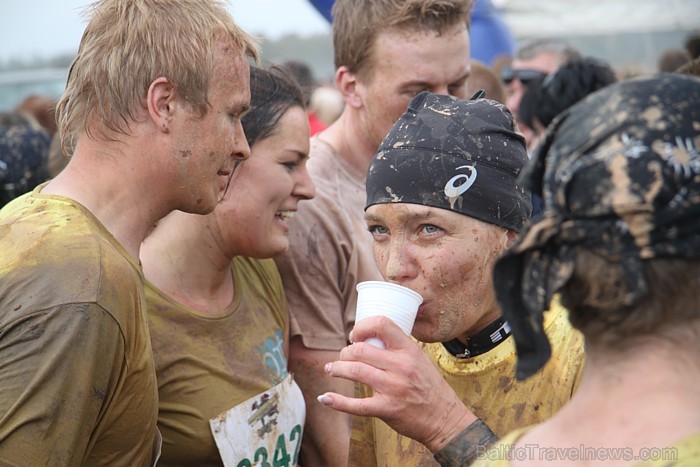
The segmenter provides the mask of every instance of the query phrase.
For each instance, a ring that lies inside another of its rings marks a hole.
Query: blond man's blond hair
[[[213,74],[215,45],[217,41],[228,41],[257,62],[258,53],[255,39],[237,26],[223,4],[216,0],[103,0],[90,5],[84,13],[90,19],[81,40],[77,55],[70,68],[65,92],[57,106],[57,118],[63,148],[74,147],[76,136],[85,131],[91,138],[97,133],[108,138],[108,133],[128,134],[132,125],[144,111],[147,92],[151,83],[159,77],[164,76],[201,116],[207,113],[207,96]]]

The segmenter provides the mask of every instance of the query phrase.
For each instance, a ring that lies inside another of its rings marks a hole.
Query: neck
[[[321,134],[321,138],[330,144],[344,160],[347,164],[366,174],[372,158],[378,148],[376,147],[367,140],[367,132],[362,130],[357,114],[351,109],[346,109],[336,121]]]
[[[645,447],[666,447],[692,434],[700,432],[700,413],[694,409],[700,399],[700,364],[698,360],[698,344],[670,345],[661,344],[657,342],[621,353],[609,352],[599,353],[589,349],[582,382],[571,401],[566,405],[551,419],[535,428],[521,439],[517,444],[536,443],[556,447],[576,446],[611,447],[630,447],[636,452]]]
[[[157,220],[169,212],[167,205],[168,200],[159,195],[156,181],[147,179],[150,174],[137,163],[132,163],[136,158],[110,150],[106,143],[103,148],[85,136],[72,157],[67,167],[43,188],[42,193],[64,196],[78,202],[90,211],[134,258],[138,258],[140,244]]]
[[[141,247],[141,259],[146,278],[169,296],[197,311],[208,314],[216,314],[228,308],[233,298],[233,279],[231,269],[232,257],[222,251],[213,235],[213,230],[209,223],[213,216],[189,214],[178,211],[174,211],[159,222],[151,234],[146,238]]]

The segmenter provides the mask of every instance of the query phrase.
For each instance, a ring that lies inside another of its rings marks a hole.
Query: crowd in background
[[[579,51],[562,41],[545,39],[521,42],[513,56],[503,54],[492,57],[489,64],[472,57],[469,89],[474,92],[484,88],[487,97],[508,105],[517,116],[521,131],[527,138],[530,151],[536,145],[538,138],[556,114],[574,103],[587,94],[615,81],[638,76],[596,57],[582,57]],[[15,110],[0,112],[0,179],[3,183],[2,204],[28,191],[57,174],[67,163],[67,157],[60,145],[55,118],[55,100],[46,96],[34,94],[24,97]],[[340,114],[344,105],[342,96],[332,83],[320,83],[309,66],[301,60],[290,60],[281,63],[297,81],[304,91],[306,96],[312,136],[330,125]],[[663,51],[658,58],[656,72],[697,71],[700,54],[700,32],[688,35],[683,44]],[[555,80],[559,84],[551,84],[557,69],[571,61],[573,69],[558,76]],[[518,109],[526,88],[533,88],[523,110]],[[548,90],[549,98],[540,96],[538,101],[534,94],[542,94],[543,83]],[[539,117],[533,114],[535,108],[547,115]]]

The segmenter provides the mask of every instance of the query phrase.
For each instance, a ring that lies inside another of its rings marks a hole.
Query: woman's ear
[[[510,247],[512,244],[516,242],[518,238],[518,234],[516,232],[509,230],[506,231],[507,235],[507,240],[506,247]]]
[[[503,228],[502,232],[500,236],[500,242],[502,247],[504,252],[508,248],[514,243],[515,243],[518,237],[517,233],[511,230]]]

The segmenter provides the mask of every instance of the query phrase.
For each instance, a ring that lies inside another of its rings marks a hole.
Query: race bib
[[[213,436],[223,462],[226,467],[250,467],[255,466],[268,467],[293,466],[297,465],[299,452],[305,419],[305,402],[301,391],[290,375],[287,375],[281,383],[221,414],[209,421]]]

